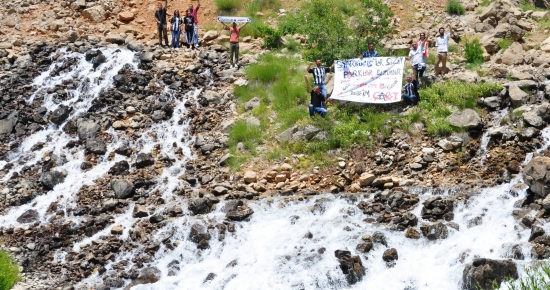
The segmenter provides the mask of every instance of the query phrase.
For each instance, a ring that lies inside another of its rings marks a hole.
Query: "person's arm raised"
[[[306,72],[308,72],[309,74],[312,64],[313,66],[313,62],[310,62],[308,65],[307,69],[306,67]]]
[[[311,92],[313,90],[309,82],[309,79],[307,73],[305,76],[304,74],[304,78],[308,89],[308,92]]]
[[[168,0],[165,0],[165,4],[164,8],[167,9]]]
[[[239,27],[239,31],[241,29],[249,23],[250,22],[245,22],[244,24]]]
[[[230,27],[223,22],[220,23],[224,26],[224,28],[229,30]]]
[[[450,36],[453,36],[453,31],[452,27],[450,23],[448,23],[447,26],[448,27],[450,32]]]

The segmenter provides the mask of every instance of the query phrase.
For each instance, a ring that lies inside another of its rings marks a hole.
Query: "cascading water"
[[[189,145],[193,138],[188,132],[188,122],[180,120],[189,102],[196,102],[199,90],[180,96],[176,96],[167,88],[161,93],[174,103],[174,113],[172,117],[143,130],[141,137],[134,139],[119,131],[108,129],[105,133],[113,137],[106,150],[110,152],[123,145],[135,148],[139,152],[156,151],[174,162],[162,170],[152,191],[161,191],[164,203],[157,206],[154,212],[161,213],[176,204],[184,209],[184,216],[171,219],[148,238],[161,245],[146,265],[160,269],[160,280],[152,284],[136,285],[132,289],[390,289],[460,289],[463,267],[477,257],[498,259],[508,255],[512,245],[518,245],[526,259],[517,263],[526,267],[530,262],[529,229],[521,228],[513,217],[514,203],[525,196],[525,190],[513,190],[518,195],[512,195],[512,186],[520,181],[519,176],[510,183],[483,190],[466,201],[457,202],[454,209],[454,222],[459,226],[458,230],[449,227],[449,238],[429,242],[425,237],[417,240],[405,238],[404,232],[391,230],[365,222],[368,217],[357,206],[359,196],[323,194],[301,202],[287,202],[284,197],[265,198],[247,203],[255,212],[248,222],[236,222],[234,231],[210,230],[209,248],[201,251],[189,238],[192,225],[222,225],[226,222],[224,208],[230,201],[221,201],[212,213],[194,216],[186,212],[188,200],[172,192],[183,183],[179,178],[184,172],[186,163],[192,155]],[[67,159],[55,168],[67,171],[67,178],[46,194],[35,198],[31,203],[13,208],[5,215],[0,217],[0,226],[19,225],[15,219],[28,209],[36,209],[40,214],[43,223],[51,216],[45,212],[52,201],[57,201],[60,208],[67,208],[75,204],[77,191],[84,185],[91,185],[97,179],[105,176],[114,163],[129,158],[117,154],[113,159],[101,158],[93,168],[86,171],[79,168],[85,157],[82,149],[65,148],[65,144],[75,138],[60,130],[62,126],[53,125],[26,138],[7,161],[15,164],[0,182],[5,183],[12,174],[38,162],[46,153]],[[81,54],[63,52],[57,63],[75,57],[78,64],[60,73],[52,74],[57,68],[55,64],[35,80],[34,85],[39,87],[28,101],[34,101],[42,98],[44,107],[51,111],[64,104],[75,108],[68,119],[76,118],[91,107],[92,101],[103,90],[111,86],[112,78],[125,65],[129,64],[135,68],[133,52],[105,49],[107,61],[94,70]],[[381,257],[386,247],[377,243],[368,254],[360,255],[367,272],[363,280],[349,287],[334,255],[334,250],[350,250],[353,254],[363,235],[373,235],[377,230],[385,234],[389,246],[398,250],[399,258],[395,265],[389,269]],[[123,241],[128,240],[130,231],[141,219],[131,216],[136,204],[131,202],[123,213],[113,214],[113,223],[91,236],[75,243],[71,249],[59,250],[54,258],[56,262],[63,264],[68,251],[78,252],[95,240],[108,236],[113,225],[121,225],[123,232],[117,237]],[[56,100],[46,92],[71,77],[86,80],[70,93],[71,99],[61,102]],[[114,265],[124,260],[127,270],[135,265],[133,258],[144,253],[144,249],[138,248],[131,251],[122,251],[105,265],[105,275],[115,273]],[[76,285],[76,289],[88,289],[103,282],[102,277],[96,273]],[[420,218],[421,202],[433,196],[431,192],[423,192],[413,213]],[[545,128],[542,132],[545,142],[544,149],[550,145],[550,130]],[[504,110],[493,118],[493,126],[498,126],[502,117],[508,113]],[[67,220],[78,224],[82,219],[68,214]],[[31,151],[38,142],[47,142],[42,149]],[[161,242],[169,238],[175,246],[171,249]],[[484,134],[481,147],[486,149],[489,137]],[[0,167],[8,163],[0,160]],[[176,148],[181,148],[181,153],[176,154]],[[125,286],[132,281],[127,278]],[[480,222],[472,223],[473,218]]]
[[[504,110],[493,112],[491,114],[492,120],[490,124],[491,126],[484,129],[486,130],[482,136],[478,152],[478,155],[480,159],[480,165],[483,165],[484,162],[487,157],[487,147],[491,138],[490,134],[491,130],[492,129],[501,125],[502,120],[508,115],[508,108],[502,109]]]

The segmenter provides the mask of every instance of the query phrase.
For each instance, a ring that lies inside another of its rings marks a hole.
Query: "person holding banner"
[[[315,113],[319,114],[323,117],[325,117],[327,113],[327,111],[324,106],[324,102],[329,101],[322,95],[320,86],[315,85],[315,88],[312,88],[309,82],[308,76],[307,73],[304,77],[308,89],[308,93],[309,91],[311,96],[309,107],[309,111],[310,117],[313,117]]]
[[[159,45],[162,46],[162,39],[164,38],[167,47],[168,46],[169,46],[168,42],[167,31],[167,23],[166,19],[167,15],[167,0],[165,0],[165,4],[164,8],[159,2],[158,7],[158,9],[155,13],[155,18],[157,22],[157,29],[159,37]]]
[[[196,8],[193,8],[193,4],[189,4],[188,10],[189,9],[192,11],[191,16],[193,16],[194,20],[194,24],[193,43],[196,47],[197,46],[199,45],[198,40],[198,18],[197,14],[200,7],[200,0],[199,0],[197,5]]]
[[[418,87],[418,82],[417,80],[413,80],[411,76],[407,76],[406,79],[407,83],[404,88],[404,91],[402,95],[402,101],[407,105],[417,105],[419,100]]]
[[[374,45],[373,43],[368,43],[368,50],[363,53],[359,58],[361,59],[366,58],[379,57],[378,52],[375,50]]]
[[[414,76],[414,80],[418,80],[418,76],[423,74],[426,68],[423,58],[423,55],[426,48],[425,43],[423,43],[422,47],[419,47],[417,42],[413,42],[412,47],[407,58],[408,60],[412,60],[412,64]]]
[[[230,27],[223,22],[221,22],[224,27],[229,30],[230,34],[230,61],[231,67],[237,66],[238,61],[239,47],[239,36],[241,29],[249,23],[250,22],[246,22],[242,25],[238,27],[237,26],[236,22],[232,22],[232,27]]]
[[[192,11],[190,9],[186,10],[186,16],[184,17],[185,33],[187,45],[188,49],[190,46],[193,50],[195,48],[193,40],[194,24],[194,20],[193,16],[191,16]]]
[[[321,93],[326,100],[326,92],[325,79],[326,73],[330,72],[333,68],[334,64],[330,67],[328,68],[321,66],[321,60],[317,59],[319,60],[316,60],[316,65],[315,69],[310,67],[314,64],[310,62],[307,68],[307,72],[313,74],[314,78],[314,84],[315,86],[319,86],[321,90]]]

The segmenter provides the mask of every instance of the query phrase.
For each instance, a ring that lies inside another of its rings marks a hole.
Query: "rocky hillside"
[[[218,30],[200,31],[203,44],[199,50],[172,50],[159,48],[150,20],[156,1],[42,1],[24,0],[11,2],[1,7],[0,78],[0,210],[1,248],[11,253],[20,265],[24,278],[14,289],[128,289],[140,284],[169,285],[170,279],[187,275],[187,256],[208,257],[211,250],[231,247],[244,239],[252,223],[273,211],[272,202],[283,211],[303,202],[314,215],[328,217],[337,208],[333,222],[343,220],[341,236],[353,233],[333,249],[326,232],[316,232],[315,223],[297,229],[300,235],[298,245],[309,239],[315,244],[306,260],[338,262],[338,271],[325,270],[335,277],[331,284],[336,290],[361,281],[371,271],[377,271],[374,260],[384,264],[382,268],[403,270],[411,246],[419,240],[449,249],[450,237],[475,237],[477,225],[489,232],[493,216],[485,211],[492,205],[487,196],[498,196],[499,206],[508,210],[501,221],[513,232],[484,254],[497,252],[499,256],[481,257],[470,249],[460,252],[460,283],[470,290],[477,281],[486,289],[508,276],[517,276],[517,263],[550,257],[550,249],[545,227],[550,207],[546,189],[547,151],[536,151],[548,145],[550,79],[549,66],[550,41],[545,40],[548,11],[522,11],[517,4],[505,1],[482,6],[476,1],[464,3],[468,11],[464,16],[447,15],[441,5],[423,1],[410,6],[392,3],[399,31],[383,45],[396,51],[407,47],[420,31],[428,31],[433,40],[437,27],[450,22],[456,32],[453,45],[458,49],[450,54],[448,80],[476,83],[485,81],[502,84],[503,89],[479,101],[480,110],[457,110],[447,119],[453,126],[465,128],[464,132],[442,137],[429,135],[423,123],[415,123],[409,131],[397,129],[374,149],[358,147],[330,151],[334,162],[323,168],[297,168],[305,156],[294,154],[282,161],[268,161],[262,155],[243,165],[243,170],[235,172],[228,167],[228,129],[236,120],[250,117],[248,112],[239,112],[232,87],[246,85],[245,69],[228,67],[227,36]],[[207,287],[239,289],[229,269],[246,265],[235,258],[222,270],[201,270],[197,275]],[[485,51],[485,63],[474,69],[468,68],[460,40],[477,35]],[[319,128],[298,125],[274,137],[268,147],[295,140],[309,140],[322,133]],[[246,38],[241,46],[243,65],[255,63],[262,52],[262,39]],[[216,8],[206,0],[200,16],[210,22]],[[301,248],[280,259],[301,264]],[[292,225],[308,221],[306,214],[288,213]],[[499,269],[493,277],[486,274],[485,267]],[[501,184],[498,193],[483,189]],[[169,5],[185,7],[185,2],[170,1]],[[506,49],[501,48],[503,39],[512,42]],[[346,205],[340,205],[333,197],[341,197]],[[428,76],[426,83],[442,81]],[[335,257],[324,253],[335,249]]]

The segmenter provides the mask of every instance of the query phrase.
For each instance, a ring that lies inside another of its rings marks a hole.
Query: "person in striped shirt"
[[[402,96],[402,101],[407,105],[417,105],[419,100],[417,85],[418,84],[417,80],[413,81],[412,77],[410,75],[406,77],[407,84],[405,85],[404,90]]]
[[[368,46],[368,50],[363,53],[359,58],[362,59],[364,58],[379,57],[379,55],[377,51],[375,50],[374,45],[373,43],[369,43]]]
[[[325,79],[326,73],[330,72],[333,68],[334,64],[330,67],[329,68],[321,66],[321,60],[317,59],[319,60],[316,60],[316,66],[315,68],[311,68],[313,64],[314,63],[310,62],[307,68],[307,72],[313,74],[314,78],[314,86],[319,86],[321,90],[321,94],[323,95],[324,99],[326,99],[326,94]]]

